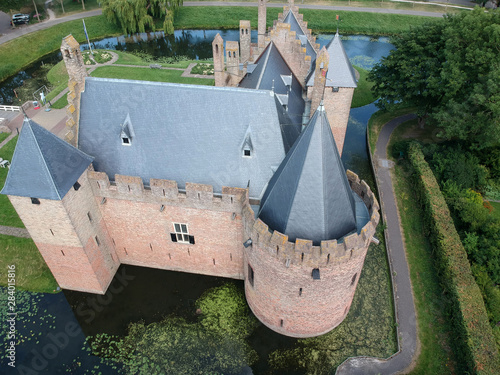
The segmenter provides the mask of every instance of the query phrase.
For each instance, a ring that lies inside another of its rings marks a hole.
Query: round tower
[[[245,260],[244,269],[246,298],[251,309],[258,319],[271,329],[283,335],[300,338],[313,337],[326,333],[338,326],[348,314],[364,262],[365,257],[379,221],[379,205],[368,185],[352,172],[348,171],[349,182],[354,190],[369,209],[369,220],[359,231],[337,240],[322,241],[320,246],[314,246],[313,241],[297,239],[293,242],[288,240],[287,236],[272,230],[260,219],[255,219],[250,205],[246,206],[244,212],[246,237],[252,240],[252,245],[245,248]]]
[[[250,205],[244,208],[245,241],[244,260],[245,290],[248,303],[253,312],[261,322],[278,333],[299,338],[318,336],[331,330],[341,323],[349,311],[367,251],[379,222],[378,203],[368,185],[352,172],[344,170],[330,127],[324,107],[320,105],[304,130],[288,153],[271,179],[261,200],[257,220]]]

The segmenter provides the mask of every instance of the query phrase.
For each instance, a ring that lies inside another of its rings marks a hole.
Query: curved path
[[[363,375],[374,374],[393,374],[400,373],[412,366],[418,346],[416,317],[411,284],[399,217],[390,170],[394,164],[387,157],[387,146],[393,130],[402,123],[417,117],[412,114],[396,118],[385,124],[382,128],[378,138],[374,157],[372,161],[379,193],[382,214],[387,228],[385,232],[386,243],[393,285],[399,351],[387,359],[381,359],[369,357],[354,357],[348,359],[338,367],[336,374],[348,375],[357,374]]]

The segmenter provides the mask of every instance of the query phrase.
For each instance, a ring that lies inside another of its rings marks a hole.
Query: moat
[[[205,290],[228,282],[236,284],[239,289],[243,289],[243,282],[204,276],[126,266],[122,266],[113,282],[115,287],[104,296],[98,296],[68,291],[52,295],[19,293],[20,311],[25,306],[16,328],[25,339],[17,348],[17,363],[41,373],[51,374],[61,372],[115,374],[118,369],[83,350],[84,337],[104,333],[121,336],[126,335],[128,324],[143,320],[146,325],[173,316],[181,316],[191,323],[195,323],[197,319],[195,304]],[[352,307],[347,320],[330,334],[315,339],[297,340],[278,335],[261,325],[255,328],[248,341],[259,357],[251,367],[245,367],[239,372],[251,374],[323,372],[333,368],[349,356],[365,355],[388,356],[395,351],[391,296],[389,290],[389,279],[383,246],[371,246]],[[125,38],[108,38],[95,45],[100,48],[115,48],[129,51],[135,48],[142,51],[166,51],[165,55],[177,54],[203,59],[211,56],[211,41],[217,30],[204,31],[183,31],[176,34],[174,42],[171,38],[144,36],[132,38],[127,45]],[[370,105],[352,110],[346,136],[343,160],[346,167],[353,170],[372,185],[372,178],[366,150],[366,127],[368,119],[376,109],[374,103]],[[356,35],[343,41],[348,55],[356,65],[369,68],[392,48],[385,38],[373,39]],[[56,353],[50,351],[58,334],[66,332],[67,325],[73,323],[81,327],[81,332],[58,349]],[[224,31],[224,40],[236,40],[239,36],[237,31]],[[318,41],[323,44],[332,36],[319,36]],[[202,358],[202,353],[193,353],[193,358]],[[5,357],[0,364],[5,368]]]

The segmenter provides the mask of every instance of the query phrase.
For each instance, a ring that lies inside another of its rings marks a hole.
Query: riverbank
[[[85,42],[85,36],[80,18],[79,19],[58,24],[14,39],[0,45],[0,59],[3,63],[0,67],[0,83],[4,80],[49,54],[60,49],[61,39],[70,33],[80,42]],[[406,15],[324,10],[303,9],[304,18],[310,20],[309,25],[315,33],[336,31],[336,23],[332,22],[339,13],[341,21],[340,28],[341,33],[349,34],[392,35],[400,33],[412,27],[429,21],[434,18]],[[174,23],[175,29],[238,29],[240,19],[250,19],[253,26],[257,25],[257,8],[253,7],[182,7],[177,14]],[[86,18],[86,25],[90,39],[95,39],[122,34],[121,28],[108,22],[103,15]],[[280,8],[269,8],[267,14],[268,26],[272,26],[272,20],[277,18]]]

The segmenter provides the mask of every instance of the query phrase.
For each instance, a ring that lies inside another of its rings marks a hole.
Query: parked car
[[[18,13],[20,14],[14,14],[12,17],[12,23],[16,25],[29,23],[30,17],[28,14],[24,14]]]

